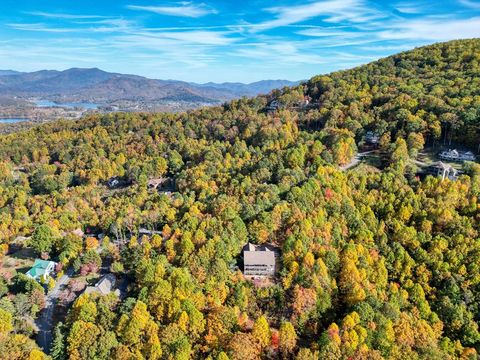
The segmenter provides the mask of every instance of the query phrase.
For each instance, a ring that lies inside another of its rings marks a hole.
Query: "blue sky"
[[[206,1],[201,2],[136,0],[47,0],[2,0],[0,4],[0,69],[31,71],[42,69],[64,69],[72,67],[96,67],[109,71],[137,74],[153,78],[208,82],[238,81],[249,82],[264,79],[305,79],[317,74],[353,67],[398,52],[434,42],[462,38],[480,37],[480,0],[418,1],[329,0],[319,1],[266,0]]]

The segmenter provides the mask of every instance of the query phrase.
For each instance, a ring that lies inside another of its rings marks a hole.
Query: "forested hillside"
[[[6,255],[17,236],[32,236],[24,245],[80,273],[95,272],[103,262],[120,278],[125,273],[128,286],[122,301],[116,295],[76,294],[65,301],[68,315],[56,329],[51,355],[55,359],[279,359],[476,359],[480,346],[480,164],[467,162],[458,181],[429,176],[419,179],[412,160],[425,145],[457,143],[476,152],[480,142],[480,39],[434,44],[350,70],[316,77],[297,87],[275,91],[268,96],[237,100],[225,105],[179,114],[112,114],[87,118],[74,122],[60,121],[0,138],[0,243]],[[7,359],[45,359],[32,340],[34,331],[27,320],[37,317],[43,295],[37,284],[20,274],[0,280],[0,354]],[[245,279],[238,259],[245,243],[274,244],[281,249],[279,278],[267,285]],[[339,168],[353,159],[368,130],[379,135],[380,164],[344,171]],[[148,181],[163,177],[174,179],[175,190],[166,192],[148,190]],[[76,229],[106,234],[101,244],[78,236]],[[137,236],[141,227],[161,232],[148,238]],[[117,176],[123,186],[111,190],[106,182]],[[273,99],[279,101],[278,109],[266,111]]]

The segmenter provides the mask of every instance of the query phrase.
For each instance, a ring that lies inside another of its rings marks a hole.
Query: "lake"
[[[47,100],[34,100],[36,101],[32,101],[36,104],[37,107],[58,107],[73,108],[77,107],[85,109],[93,110],[98,109],[98,104],[86,102],[73,102],[59,103]]]
[[[0,124],[6,124],[22,122],[30,121],[30,119],[26,118],[0,118]]]

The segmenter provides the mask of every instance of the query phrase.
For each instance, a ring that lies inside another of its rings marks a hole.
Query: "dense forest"
[[[73,268],[76,273],[98,272],[103,263],[128,283],[126,296],[74,293],[66,300],[68,315],[55,329],[50,356],[54,359],[304,359],[476,359],[480,348],[480,164],[464,163],[464,174],[456,180],[416,176],[415,157],[426,146],[454,143],[476,152],[480,144],[480,39],[440,43],[392,56],[358,68],[315,77],[296,87],[274,90],[271,94],[180,114],[113,114],[93,116],[77,121],[60,121],[0,137],[0,245],[5,257],[20,235],[30,238],[24,243],[40,256],[58,261],[63,269]],[[44,287],[19,272],[13,277],[0,278],[0,355],[7,359],[49,359],[36,345],[32,323],[44,304]],[[238,261],[245,243],[278,245],[281,252],[278,278],[264,286],[243,277]],[[343,171],[339,166],[349,163],[363,144],[367,130],[379,135],[380,164]],[[150,178],[174,178],[174,190],[166,192],[148,190]],[[77,229],[106,234],[102,241],[78,235]],[[122,186],[114,190],[107,186],[108,179],[120,179]],[[139,236],[140,228],[155,231],[154,236]],[[274,99],[280,105],[272,111],[265,110]]]

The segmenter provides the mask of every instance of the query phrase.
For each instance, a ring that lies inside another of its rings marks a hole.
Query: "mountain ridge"
[[[218,103],[244,96],[253,96],[268,92],[275,88],[297,85],[299,82],[284,80],[265,80],[249,83],[239,83],[235,82],[215,83],[211,82],[203,84],[176,80],[169,80],[153,79],[137,75],[109,72],[96,68],[72,68],[61,71],[55,70],[43,70],[32,72],[18,72],[11,70],[0,70],[0,95],[22,97],[38,97],[51,100],[66,99],[73,101],[84,101],[105,102],[121,100],[162,101],[188,101],[210,103]]]

